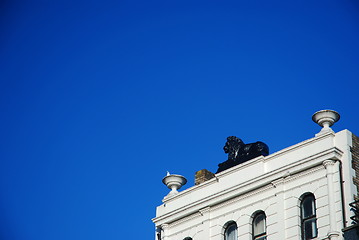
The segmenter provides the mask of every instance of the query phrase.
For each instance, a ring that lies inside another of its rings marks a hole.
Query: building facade
[[[171,185],[169,180],[163,182],[173,190],[163,200],[163,204],[157,207],[156,216],[153,220],[156,227],[156,240],[264,240],[331,239],[335,240],[344,239],[343,229],[353,228],[351,219],[354,215],[349,204],[355,201],[358,194],[359,178],[359,138],[347,130],[334,133],[329,127],[340,118],[335,111],[323,110],[313,115],[313,119],[324,128],[314,137],[267,156],[261,156],[254,158],[215,174],[203,169],[196,174],[196,185],[180,192],[176,191],[185,181],[182,176],[174,175],[167,176],[167,180],[173,176],[178,183]]]

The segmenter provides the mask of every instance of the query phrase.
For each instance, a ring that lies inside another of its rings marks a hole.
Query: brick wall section
[[[204,169],[197,171],[195,174],[195,185],[197,185],[206,181],[210,179],[215,177],[214,173],[211,172],[205,169]]]
[[[355,171],[355,175],[353,179],[353,181],[357,188],[357,192],[356,199],[358,199],[359,187],[359,137],[358,137],[353,134],[352,135],[352,143],[353,143],[351,148],[352,158],[352,166]]]

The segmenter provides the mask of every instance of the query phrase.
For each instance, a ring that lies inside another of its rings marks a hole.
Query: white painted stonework
[[[224,240],[224,233],[226,224],[231,221],[237,222],[238,230],[238,240],[252,240],[252,218],[257,211],[264,211],[266,215],[267,235],[268,240],[301,240],[300,199],[306,192],[314,194],[316,201],[316,210],[318,234],[317,239],[330,239],[337,240],[342,239],[342,228],[351,222],[350,218],[349,203],[354,201],[353,197],[357,192],[353,182],[354,171],[351,166],[351,158],[350,147],[352,143],[351,131],[345,130],[337,133],[329,131],[265,157],[261,156],[216,174],[214,178],[163,199],[163,204],[157,207],[156,216],[153,220],[157,228],[156,240],[182,240],[189,237],[195,240]]]

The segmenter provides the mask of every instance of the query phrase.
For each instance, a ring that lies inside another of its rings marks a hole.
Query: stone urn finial
[[[313,114],[312,119],[312,120],[320,126],[322,127],[321,131],[317,134],[315,135],[318,136],[328,132],[333,132],[333,131],[330,127],[341,118],[338,112],[331,110],[320,110]]]
[[[178,191],[181,187],[187,183],[187,182],[186,178],[180,175],[173,174],[169,174],[167,171],[167,176],[163,178],[162,182],[171,190],[167,196],[172,196],[178,193]]]

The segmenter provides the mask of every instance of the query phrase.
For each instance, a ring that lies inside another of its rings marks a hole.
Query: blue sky
[[[155,215],[155,208],[169,191],[161,182],[167,171],[183,175],[189,180],[184,189],[193,185],[195,172],[204,168],[216,172],[217,164],[227,159],[222,148],[227,136],[236,135],[248,144],[259,140],[266,143],[272,153],[314,136],[321,128],[310,120],[315,111],[327,108],[337,110],[341,115],[341,120],[332,128],[336,131],[348,129],[359,135],[358,87],[359,65],[359,5],[355,0],[327,1],[180,1],[173,0],[133,1],[1,1],[0,6],[0,203],[0,238],[9,240],[122,239],[140,233],[140,239],[154,239],[154,226],[151,220]]]

